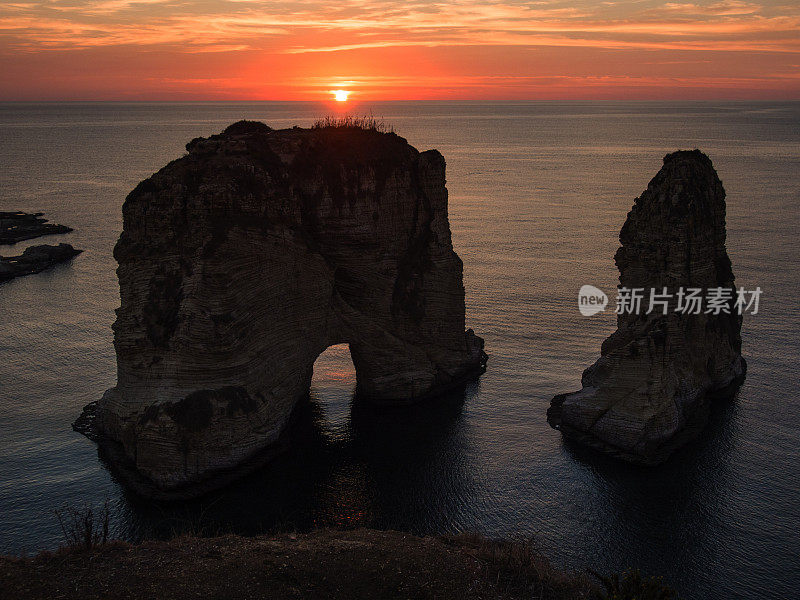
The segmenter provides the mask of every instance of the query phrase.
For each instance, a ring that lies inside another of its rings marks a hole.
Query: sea
[[[185,533],[246,535],[329,526],[392,528],[422,535],[478,532],[489,536],[531,540],[557,567],[610,574],[632,568],[662,578],[686,599],[796,599],[800,583],[800,199],[800,102],[650,102],[486,103],[412,102],[327,104],[262,102],[248,103],[0,103],[0,210],[42,211],[53,222],[71,225],[75,232],[0,247],[0,255],[14,255],[34,244],[67,242],[85,251],[67,264],[0,285],[0,553],[33,554],[65,543],[56,511],[109,504],[111,536],[134,541]],[[352,403],[355,375],[347,346],[333,346],[317,359],[309,402],[304,405],[301,431],[287,453],[233,485],[190,503],[159,503],[132,496],[110,474],[93,443],[70,428],[83,407],[116,383],[112,325],[120,299],[112,250],[122,228],[122,202],[137,183],[183,153],[188,140],[217,133],[238,119],[259,119],[274,128],[311,125],[317,118],[344,113],[376,117],[420,150],[436,148],[446,157],[450,221],[455,249],[463,259],[467,325],[486,340],[488,371],[464,390],[420,405],[383,410]],[[741,337],[749,374],[735,398],[717,403],[702,436],[657,468],[634,467],[567,443],[545,421],[552,396],[580,389],[581,372],[598,358],[601,343],[615,328],[613,301],[619,276],[613,260],[627,212],[671,151],[695,148],[708,153],[727,191],[727,246],[738,286],[762,290],[758,312],[745,314]],[[612,296],[608,310],[588,317],[578,312],[577,293],[587,283]]]

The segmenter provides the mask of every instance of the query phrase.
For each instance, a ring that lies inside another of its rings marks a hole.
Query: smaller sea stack
[[[652,465],[664,462],[673,451],[697,435],[707,421],[712,398],[732,395],[745,376],[746,364],[741,355],[741,318],[731,265],[726,249],[725,192],[710,159],[699,150],[675,152],[666,156],[661,170],[635,202],[620,233],[621,246],[614,257],[620,272],[620,291],[642,289],[641,309],[618,314],[618,328],[602,345],[600,359],[583,373],[581,391],[555,396],[548,411],[548,422],[569,438],[631,462]],[[703,296],[722,287],[723,308],[709,312],[705,301],[699,311],[687,310],[686,299],[679,290],[702,289]],[[664,301],[648,314],[651,290],[661,294]]]

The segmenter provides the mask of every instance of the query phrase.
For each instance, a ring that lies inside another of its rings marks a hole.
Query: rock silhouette
[[[116,246],[121,303],[114,326],[118,381],[94,407],[94,432],[132,481],[142,476],[155,487],[138,486],[139,491],[178,490],[192,496],[192,485],[246,463],[279,441],[297,401],[308,393],[315,359],[329,346],[348,342],[357,374],[357,396],[379,403],[409,402],[435,395],[482,373],[486,363],[482,339],[466,330],[462,262],[453,250],[447,212],[444,158],[436,150],[419,153],[400,136],[354,127],[273,130],[262,123],[241,121],[219,134],[187,143],[188,155],[169,164],[131,191],[123,207],[124,229]]]
[[[7,257],[0,256],[0,284],[16,277],[38,273],[54,266],[59,263],[66,262],[82,252],[69,244],[62,243],[58,245],[40,245],[29,247],[20,255]]]
[[[25,213],[20,211],[4,212],[0,211],[0,244],[5,245],[13,244],[20,241],[53,234],[60,234],[72,232],[72,228],[62,225],[48,223],[41,212],[35,213]]]
[[[664,165],[634,205],[620,233],[621,246],[614,257],[620,272],[620,288],[643,288],[645,297],[640,312],[618,314],[618,330],[603,343],[599,360],[583,372],[581,391],[555,396],[548,411],[548,422],[565,436],[634,463],[655,464],[662,462],[677,448],[696,435],[706,422],[713,397],[731,395],[744,377],[746,365],[742,357],[740,332],[742,319],[735,305],[737,297],[731,263],[726,250],[725,192],[710,159],[698,150],[671,153],[664,158]],[[677,310],[679,288],[726,289],[731,298],[719,314],[708,313],[704,304],[699,315]],[[665,315],[663,306],[646,315],[651,288],[662,294],[665,287],[672,296]]]

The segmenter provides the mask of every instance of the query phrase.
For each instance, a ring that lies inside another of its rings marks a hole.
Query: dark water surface
[[[382,117],[419,149],[438,148],[447,160],[454,245],[464,261],[468,325],[485,338],[490,360],[487,373],[463,392],[427,405],[384,411],[350,405],[355,377],[346,346],[329,349],[317,362],[311,400],[301,411],[294,450],[234,486],[187,505],[166,505],[139,500],[125,493],[102,465],[93,444],[69,428],[80,409],[116,382],[111,326],[119,299],[112,249],[121,228],[121,203],[136,183],[181,154],[188,139],[217,132],[239,118],[260,119],[274,127],[308,124],[331,110],[323,105],[292,103],[253,104],[0,104],[0,210],[45,211],[52,220],[75,227],[75,233],[0,247],[0,254],[15,254],[31,244],[68,242],[86,251],[71,263],[0,286],[0,552],[30,552],[59,545],[62,536],[53,508],[111,500],[113,535],[136,540],[186,529],[246,533],[346,523],[435,534],[469,529],[501,536],[534,536],[544,552],[562,565],[610,572],[632,566],[663,576],[687,598],[791,598],[800,586],[800,433],[799,366],[800,104],[760,103],[455,104],[393,103],[359,107],[353,110]],[[566,445],[544,421],[552,395],[578,389],[582,370],[597,358],[601,341],[614,330],[613,314],[580,317],[575,299],[580,286],[589,282],[611,293],[618,277],[613,261],[618,232],[633,201],[660,167],[664,153],[696,146],[710,154],[728,193],[728,247],[739,285],[764,289],[759,315],[746,317],[742,333],[749,374],[734,403],[720,403],[704,436],[658,469],[634,468]]]

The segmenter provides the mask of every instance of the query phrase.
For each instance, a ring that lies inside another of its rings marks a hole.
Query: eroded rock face
[[[420,153],[399,136],[352,128],[272,130],[259,122],[238,122],[216,137],[195,139],[187,145],[188,155],[171,163],[135,188],[124,203],[124,230],[115,248],[122,301],[114,327],[119,379],[98,404],[95,427],[102,436],[119,442],[137,471],[163,489],[176,488],[237,465],[277,440],[298,400],[307,394],[316,357],[332,344],[349,343],[357,375],[359,395],[377,402],[411,401],[435,394],[481,373],[486,363],[482,340],[466,329],[461,260],[453,250],[448,220],[444,158],[435,150]]]
[[[663,167],[634,205],[620,233],[621,246],[614,257],[620,272],[620,288],[645,288],[641,314],[619,314],[617,331],[603,342],[600,359],[583,373],[581,391],[554,397],[547,420],[566,436],[629,461],[647,464],[662,463],[675,449],[696,435],[706,422],[712,397],[731,394],[744,377],[746,365],[741,355],[741,317],[735,306],[734,276],[725,246],[725,192],[709,158],[698,150],[677,152],[666,156]],[[722,287],[730,290],[729,314],[705,314],[705,303],[700,314],[676,312],[677,292],[682,287],[708,289]],[[665,287],[673,296],[665,316],[661,307],[647,315],[650,288],[662,292]]]

